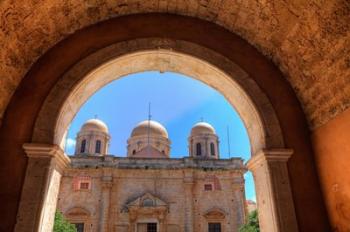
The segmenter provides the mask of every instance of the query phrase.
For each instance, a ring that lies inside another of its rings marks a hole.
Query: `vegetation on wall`
[[[243,225],[240,227],[239,232],[260,232],[258,216],[258,214],[257,210],[255,210],[251,212],[248,217],[248,221]]]
[[[53,232],[77,232],[77,231],[74,225],[70,223],[66,220],[61,212],[56,212],[55,214],[54,227]]]

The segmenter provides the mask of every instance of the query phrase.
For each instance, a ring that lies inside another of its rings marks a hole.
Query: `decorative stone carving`
[[[128,209],[129,213],[129,224],[130,222],[129,232],[134,232],[136,227],[139,220],[157,220],[159,227],[159,231],[165,232],[166,224],[166,216],[168,212],[168,204],[162,200],[156,197],[149,193],[147,193],[125,205]],[[144,202],[146,201],[151,201],[154,203],[151,205],[145,205]]]
[[[213,208],[209,210],[204,214],[204,217],[209,220],[221,220],[225,219],[225,217],[227,213],[222,210],[218,208]]]
[[[66,212],[64,214],[67,220],[71,223],[84,223],[84,230],[85,232],[89,232],[92,230],[92,226],[91,213],[86,209],[82,207],[75,207],[70,209]]]
[[[190,2],[181,1],[177,2],[165,1],[160,2],[153,0],[128,2],[99,0],[86,2],[79,0],[73,2],[53,0],[38,5],[38,0],[29,0],[24,7],[21,1],[3,1],[0,10],[0,42],[4,45],[0,55],[5,60],[0,67],[4,88],[0,100],[0,115],[2,115],[9,100],[23,76],[37,59],[41,55],[59,41],[78,30],[88,26],[113,17],[118,17],[122,15],[155,12],[172,13],[191,16],[214,22],[243,37],[274,61],[285,74],[288,80],[294,88],[306,112],[309,122],[312,127],[321,125],[337,114],[345,110],[349,105],[349,85],[346,79],[349,75],[349,46],[347,46],[349,26],[349,8],[347,0],[329,0],[324,8],[316,1],[284,2],[286,1],[263,2],[250,0],[244,1],[231,1],[227,0],[216,2],[195,0]],[[337,89],[337,96],[330,94],[329,87]],[[322,67],[327,67],[327,73]],[[255,23],[246,23],[247,20]]]

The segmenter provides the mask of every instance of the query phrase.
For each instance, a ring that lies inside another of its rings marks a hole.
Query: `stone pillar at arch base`
[[[263,149],[251,158],[247,163],[247,167],[253,174],[256,189],[258,210],[260,229],[261,232],[297,232],[298,228],[290,184],[288,172],[287,162],[294,152],[290,149]]]
[[[14,232],[49,232],[53,230],[54,218],[56,209],[60,183],[63,171],[69,165],[70,160],[57,145],[28,143],[23,145],[23,147],[28,157],[28,161],[25,178],[22,191],[20,204],[19,206],[15,228]]]

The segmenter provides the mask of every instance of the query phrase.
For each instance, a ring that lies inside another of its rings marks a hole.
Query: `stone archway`
[[[176,40],[150,38],[118,43],[102,49],[90,55],[68,70],[57,83],[46,99],[34,127],[33,142],[56,144],[64,147],[64,137],[70,123],[84,102],[98,90],[110,82],[131,74],[146,71],[177,72],[201,81],[219,91],[239,113],[248,131],[253,155],[265,148],[283,148],[284,144],[282,133],[273,108],[267,97],[251,77],[236,64],[219,54],[209,49],[189,42]]]
[[[277,223],[270,223],[272,229],[266,231],[295,231],[297,225],[293,206],[293,202],[301,206],[304,200],[295,181],[299,174],[294,165],[311,166],[308,151],[308,145],[298,142],[291,134],[296,134],[298,138],[305,136],[303,128],[305,122],[295,97],[291,90],[285,82],[281,80],[281,74],[267,61],[252,48],[237,37],[217,27],[194,19],[183,17],[171,17],[173,20],[163,20],[161,15],[146,15],[144,16],[132,16],[115,19],[86,30],[55,47],[42,59],[38,63],[27,76],[27,80],[36,83],[45,82],[41,91],[31,97],[32,104],[27,113],[31,117],[22,120],[22,127],[26,134],[23,141],[31,141],[35,143],[46,143],[41,145],[33,144],[26,146],[33,155],[29,156],[29,163],[34,163],[44,156],[49,164],[60,158],[61,152],[52,152],[51,149],[58,149],[58,141],[62,140],[64,132],[56,137],[56,126],[58,122],[64,122],[68,124],[69,120],[58,120],[63,117],[60,110],[65,108],[62,104],[52,104],[47,108],[47,102],[55,100],[49,96],[55,96],[64,102],[72,91],[80,82],[70,83],[63,81],[66,74],[73,70],[72,75],[77,64],[95,53],[110,46],[123,42],[135,43],[135,47],[142,47],[142,43],[137,42],[139,38],[159,38],[179,43],[179,47],[184,46],[177,41],[186,41],[214,51],[246,72],[250,79],[244,80],[249,84],[259,88],[266,98],[256,98],[263,101],[259,104],[250,102],[255,111],[251,111],[258,123],[252,123],[259,126],[259,138],[263,138],[254,151],[255,156],[251,167],[263,167],[256,170],[265,175],[263,187],[268,187],[269,191],[259,199],[270,199],[264,203]],[[16,97],[11,104],[21,110],[26,100]],[[287,161],[291,154],[291,150],[285,150],[284,143],[298,152],[293,157],[294,162],[289,162],[287,170]],[[225,62],[212,65],[219,70],[223,70],[234,67]],[[22,199],[21,206],[19,212],[19,222],[25,221],[26,214],[21,214],[26,206]],[[297,207],[299,224],[306,226],[301,208]],[[14,123],[11,118],[6,117],[4,121],[5,129],[2,133]],[[271,165],[283,175],[271,178]],[[40,207],[47,196],[45,192],[37,198]],[[301,182],[309,180],[313,183],[314,174],[307,174]],[[277,199],[287,199],[289,203],[279,206]],[[289,186],[288,173],[292,169],[289,174],[292,178],[292,188],[283,186]],[[200,36],[200,32],[210,33],[205,40]],[[24,193],[30,179],[27,175],[23,190]],[[291,112],[297,117],[291,121],[287,121]],[[49,178],[43,178],[43,185],[50,184]],[[105,35],[101,37],[93,37],[94,33],[98,35],[102,30]],[[121,26],[125,23],[129,28],[124,32]],[[61,92],[66,85],[70,85],[66,93]],[[20,88],[19,93],[29,91],[25,88]],[[274,119],[274,123],[269,123],[264,119]],[[188,28],[180,33],[178,28]],[[166,44],[162,49],[171,50]],[[252,63],[248,61],[253,61],[254,71],[250,67]],[[63,56],[67,56],[65,60],[58,60]],[[48,166],[49,171],[56,168]],[[214,42],[219,41],[223,43],[218,45]],[[281,101],[289,106],[280,105]],[[205,52],[201,59],[205,61]],[[47,120],[43,119],[42,115],[46,115]],[[264,113],[271,116],[263,117]],[[80,78],[86,75],[76,75]],[[285,213],[290,216],[280,216]],[[309,207],[309,211],[316,206]],[[87,66],[93,69],[98,67]],[[292,129],[289,133],[286,128]],[[292,191],[295,195],[292,200]],[[45,177],[48,173],[42,173]],[[280,220],[281,217],[288,220]],[[281,191],[282,195],[276,194]],[[229,78],[235,79],[233,75]],[[294,124],[299,126],[293,128]],[[27,174],[31,172],[28,168]],[[89,74],[82,72],[79,74]],[[274,87],[278,85],[278,90]],[[263,109],[268,109],[265,113]],[[8,115],[12,115],[10,110]],[[44,154],[43,150],[49,154]],[[303,153],[308,155],[303,157]]]
[[[71,121],[84,102],[99,89],[112,81],[129,74],[145,71],[163,71],[179,72],[203,82],[218,90],[237,110],[244,122],[251,142],[251,148],[254,159],[249,163],[256,163],[261,168],[255,168],[256,164],[251,165],[256,184],[258,204],[261,210],[260,218],[263,231],[293,231],[297,231],[297,226],[295,216],[286,163],[292,154],[292,150],[285,149],[283,139],[277,118],[271,105],[266,96],[248,74],[233,62],[209,49],[188,42],[152,38],[132,41],[114,44],[88,56],[66,72],[51,91],[41,109],[34,129],[33,142],[53,144],[63,147],[65,134]],[[274,162],[280,170],[278,178],[270,167],[270,162]],[[276,176],[273,180],[270,176]]]

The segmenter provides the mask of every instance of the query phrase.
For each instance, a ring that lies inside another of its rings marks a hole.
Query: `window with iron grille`
[[[208,232],[221,232],[221,223],[208,223]]]
[[[157,223],[147,223],[147,232],[157,232]]]
[[[204,186],[204,190],[207,191],[212,191],[213,189],[213,188],[212,184],[205,184]]]
[[[81,182],[80,185],[80,189],[83,190],[88,190],[89,188],[89,182]]]

